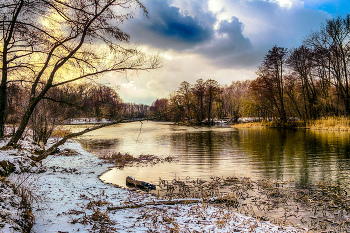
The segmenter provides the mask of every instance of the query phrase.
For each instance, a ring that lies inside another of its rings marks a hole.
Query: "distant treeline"
[[[177,122],[192,121],[196,123],[205,122],[210,122],[212,119],[217,118],[222,119],[227,117],[236,120],[243,115],[243,111],[248,111],[252,103],[248,94],[251,81],[238,82],[234,82],[229,86],[222,86],[216,81],[210,79],[204,82],[202,79],[198,79],[195,84],[191,84],[186,81],[182,82],[178,90],[171,94],[169,98],[158,99],[152,104],[151,109],[152,114],[159,115],[166,112],[170,112],[161,118],[164,120],[168,120]]]
[[[179,89],[168,98],[155,101],[152,106],[153,113],[159,113],[174,110],[166,119],[176,121],[194,120],[198,122],[215,118],[230,118],[234,120],[244,116],[265,117],[273,118],[283,122],[293,119],[309,120],[329,116],[350,116],[350,110],[350,65],[350,15],[328,20],[319,30],[308,34],[300,47],[288,49],[276,45],[268,51],[257,71],[257,78],[251,81],[235,82],[228,86],[223,86],[212,80],[204,81],[200,78],[194,85],[186,82],[181,83]]]
[[[131,119],[134,118],[143,118],[149,116],[150,106],[141,104],[125,103],[122,100],[115,89],[100,84],[92,83],[86,83],[82,84],[71,84],[60,87],[52,88],[45,98],[37,106],[34,113],[31,118],[31,124],[41,124],[45,122],[57,121],[56,123],[63,123],[67,120],[77,118],[95,118],[100,119],[104,118],[111,121],[123,118]],[[28,87],[17,82],[8,84],[8,106],[6,114],[7,124],[17,124],[23,113],[23,109],[28,103]]]

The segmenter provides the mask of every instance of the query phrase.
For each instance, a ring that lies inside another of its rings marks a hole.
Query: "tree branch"
[[[63,138],[53,145],[42,154],[37,157],[32,157],[33,160],[38,161],[45,159],[51,154],[60,146],[64,144],[69,139],[77,137],[89,132],[109,126],[110,126],[122,123],[127,123],[134,122],[136,121],[126,120],[120,120],[108,123],[103,123],[99,125],[97,125],[91,128],[88,128],[82,131],[64,136]],[[174,111],[180,107],[184,107],[183,106],[179,106],[179,107],[174,108],[164,113],[162,113],[154,117],[150,118],[146,118],[142,120],[137,120],[141,122],[145,121],[158,119],[164,116],[165,116],[171,112]]]
[[[76,107],[80,109],[84,109],[84,108],[78,105],[68,102],[60,100],[57,100],[50,97],[44,97],[43,99],[49,100],[54,102],[59,103],[65,104],[67,105]]]

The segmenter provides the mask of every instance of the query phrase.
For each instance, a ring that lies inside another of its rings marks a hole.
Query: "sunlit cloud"
[[[121,89],[131,89],[135,90],[137,89],[136,85],[134,81],[131,81],[127,83],[122,83],[120,86]]]

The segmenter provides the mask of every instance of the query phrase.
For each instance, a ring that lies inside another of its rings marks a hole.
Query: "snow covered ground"
[[[123,189],[101,182],[98,177],[104,172],[108,170],[111,164],[107,164],[92,154],[87,152],[76,142],[71,140],[65,144],[61,151],[68,148],[68,152],[75,151],[79,153],[67,153],[63,155],[56,155],[50,156],[42,162],[42,167],[35,169],[46,170],[41,173],[31,173],[11,174],[8,179],[16,182],[25,180],[25,185],[34,192],[33,213],[35,217],[35,223],[32,229],[33,232],[126,232],[301,232],[300,230],[290,227],[277,226],[268,222],[261,222],[255,219],[231,212],[221,208],[204,203],[167,205],[155,205],[149,204],[157,201],[156,197],[146,194]],[[18,232],[8,226],[1,228],[1,217],[0,219],[0,232]],[[0,161],[8,157],[9,152],[0,151]],[[126,208],[131,204],[147,204],[137,208]]]

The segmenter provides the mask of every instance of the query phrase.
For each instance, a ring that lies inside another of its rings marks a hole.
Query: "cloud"
[[[167,97],[168,93],[176,90],[182,81],[193,83],[200,78],[205,80],[210,78],[218,81],[223,84],[228,84],[235,80],[253,79],[257,68],[261,63],[266,53],[275,45],[288,48],[296,47],[302,44],[303,38],[313,30],[318,30],[322,22],[331,17],[329,13],[319,9],[316,0],[305,0],[305,4],[300,0],[167,0],[144,0],[143,2],[149,12],[149,19],[140,14],[123,25],[123,30],[130,34],[133,42],[139,42],[149,48],[163,53],[166,60],[162,69],[140,74],[134,80],[137,87],[129,98],[136,102],[148,102],[157,98]],[[328,4],[329,0],[321,0]],[[129,101],[125,94],[125,100]]]
[[[252,70],[243,68],[237,69],[220,69],[216,66],[208,63],[208,59],[200,55],[170,51],[165,59],[164,66],[163,68],[146,72],[139,72],[137,76],[112,76],[108,77],[108,82],[112,86],[120,86],[118,93],[125,102],[152,104],[157,98],[165,98],[169,97],[169,93],[177,91],[182,81],[187,81],[193,85],[200,78],[204,80],[211,79],[215,79],[221,84],[229,84],[236,79],[244,80],[252,78],[251,71]]]
[[[230,21],[226,20],[220,21],[217,27],[216,36],[208,43],[197,47],[193,52],[203,55],[212,60],[212,63],[222,67],[244,66],[248,66],[255,63],[254,61],[250,61],[247,59],[242,59],[246,54],[250,54],[252,52],[253,48],[252,44],[249,38],[245,37],[243,34],[244,25],[236,17],[232,17]],[[240,62],[243,61],[244,63]]]
[[[317,30],[322,22],[329,16],[326,12],[307,9],[304,7],[304,3],[298,0],[273,0],[267,1],[259,0],[255,1],[239,0],[210,0],[209,5],[219,20],[217,32],[218,36],[211,41],[211,44],[206,44],[201,48],[197,48],[196,52],[204,51],[201,53],[205,55],[211,60],[211,64],[215,65],[219,68],[256,68],[262,61],[265,54],[275,45],[288,48],[296,47],[302,44],[303,38],[313,30]],[[223,33],[227,35],[224,38],[219,36]]]
[[[149,0],[144,3],[149,13],[147,18],[144,16],[140,15],[135,19],[126,24],[123,28],[126,32],[131,34],[133,38],[142,38],[142,43],[146,43],[153,46],[164,49],[169,49],[182,50],[191,48],[194,46],[204,42],[210,40],[213,35],[213,26],[216,20],[214,15],[212,13],[200,11],[201,16],[191,15],[186,11],[181,11],[180,7],[171,6],[169,2],[165,0]]]
[[[267,47],[271,47],[275,44],[287,47],[296,46],[301,44],[302,38],[308,34],[313,29],[318,29],[320,25],[329,15],[325,12],[307,9],[305,7],[303,2],[299,0],[279,1],[264,1],[260,0],[256,1],[232,0],[216,0],[216,4],[220,6],[223,10],[219,13],[221,18],[225,19],[229,19],[233,16],[237,17],[244,25],[244,35],[250,39],[255,49],[259,50],[261,48],[266,49]]]
[[[131,89],[136,90],[137,88],[137,87],[134,81],[131,81],[127,83],[123,83],[120,85],[120,89]]]
[[[215,58],[236,54],[243,53],[252,49],[252,45],[249,38],[244,37],[243,32],[244,27],[242,22],[239,22],[238,18],[232,17],[230,22],[226,20],[220,22],[217,31],[217,35],[211,42],[206,44],[199,48],[197,48],[196,52],[205,54],[210,57]]]
[[[124,102],[135,103],[140,104],[138,103],[149,104],[149,105],[158,97],[154,95],[157,91],[158,90],[150,89],[148,88],[146,84],[143,83],[144,79],[141,77],[136,80],[138,81],[130,80],[128,78],[108,76],[104,76],[104,81],[109,83],[110,86],[115,86],[119,87],[117,91],[119,95],[124,101]]]

